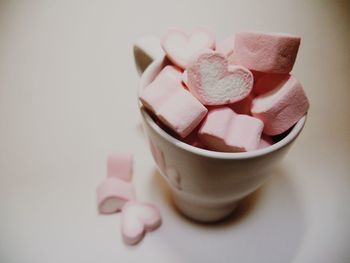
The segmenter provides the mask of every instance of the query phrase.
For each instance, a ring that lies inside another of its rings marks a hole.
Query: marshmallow
[[[250,111],[253,99],[253,95],[251,94],[250,93],[247,97],[242,100],[232,104],[228,105],[233,111],[239,114],[241,114],[250,115]]]
[[[261,137],[258,147],[258,149],[262,149],[272,145],[273,143],[273,139],[269,136],[263,134]]]
[[[235,59],[236,63],[244,66],[251,70],[253,70],[270,73],[288,73],[292,70],[298,51],[301,39],[297,36],[287,34],[277,33],[249,32],[244,32],[236,34],[234,49]]]
[[[183,143],[184,141],[185,143],[195,147],[205,149],[205,146],[201,141],[198,136],[198,129],[195,129],[193,132],[183,139]]]
[[[152,204],[135,201],[131,201],[126,203],[122,210],[121,229],[122,235],[124,240],[126,244],[130,245],[134,245],[141,241],[146,232],[152,231],[158,228],[161,224],[161,216],[158,207]]]
[[[295,77],[289,75],[289,78],[269,92],[254,98],[252,105],[251,113],[254,117],[258,118],[264,122],[264,133],[268,135],[275,135],[283,133],[290,128],[308,111],[309,103],[305,93],[301,84]]]
[[[234,41],[235,37],[233,36],[231,36],[221,41],[216,44],[216,48],[215,50],[219,53],[223,54],[226,58],[230,57],[233,53],[234,47]]]
[[[174,78],[177,79],[182,78],[183,71],[180,69],[174,66],[165,66],[159,74],[159,75],[163,75],[163,74]]]
[[[193,96],[189,92],[183,88],[181,81],[181,73],[178,78],[162,72],[169,72],[171,66],[167,66],[148,87],[147,87],[141,92],[140,99],[145,107],[154,113],[158,117],[160,121],[175,132],[182,137],[185,137],[192,132],[205,116],[208,110]]]
[[[228,107],[224,107],[210,110],[198,133],[200,139],[209,149],[226,152],[239,152],[255,150],[258,146],[263,128],[263,124],[260,120],[247,115],[239,115],[234,112]]]
[[[254,92],[254,87],[257,82],[258,80],[259,82],[259,79],[265,75],[267,74],[262,72],[257,71],[253,71],[253,70],[251,71],[254,77],[254,83],[253,90]]]
[[[182,81],[184,84],[187,89],[188,87],[188,79],[187,70],[185,70],[182,75]]]
[[[128,153],[116,153],[108,155],[107,162],[107,176],[109,177],[113,177],[121,179],[130,182],[132,178],[132,174],[133,158],[132,154]]]
[[[252,89],[253,85],[253,74],[247,69],[237,65],[228,65],[227,59],[221,54],[210,50],[206,50],[193,58],[187,70],[188,80],[188,87],[191,93],[200,101],[205,105],[222,105],[236,102],[241,100],[248,96]]]
[[[161,45],[167,56],[174,64],[186,70],[189,59],[195,54],[203,49],[215,49],[215,37],[213,33],[207,29],[203,28],[197,28],[192,31],[193,32],[189,35],[182,31],[177,29],[170,29],[161,39]]]
[[[231,54],[227,56],[227,58],[229,65],[235,65],[238,63],[235,63],[235,57],[233,51]]]
[[[290,75],[288,74],[265,74],[259,78],[255,83],[253,90],[256,95],[258,95],[266,93],[272,90],[278,86],[283,84],[284,83],[289,79]]]
[[[96,192],[97,196],[98,209],[101,214],[108,214],[117,212],[121,210],[123,206],[127,201],[135,199],[135,191],[134,187],[131,183],[118,178],[112,177],[107,177],[97,188]]]

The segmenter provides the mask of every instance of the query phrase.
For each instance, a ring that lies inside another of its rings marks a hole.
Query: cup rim
[[[209,158],[230,159],[244,159],[253,158],[269,154],[278,150],[284,147],[290,143],[299,135],[305,124],[307,117],[307,113],[297,122],[291,130],[284,138],[270,146],[261,149],[257,149],[252,151],[246,152],[221,152],[203,149],[187,144],[172,136],[165,131],[155,123],[155,122],[147,112],[139,101],[139,106],[141,114],[143,118],[146,122],[153,130],[165,140],[177,147],[188,152],[205,157]],[[163,66],[166,58],[162,57],[152,62],[144,72],[141,78],[140,92],[145,85],[151,82],[150,75],[154,73],[154,71],[160,70]]]

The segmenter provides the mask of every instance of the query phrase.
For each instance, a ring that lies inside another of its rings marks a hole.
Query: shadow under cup
[[[143,125],[148,138],[151,151],[154,159],[161,174],[166,180],[170,188],[175,203],[179,210],[188,217],[197,221],[210,222],[219,220],[230,214],[235,208],[238,202],[261,186],[273,172],[273,170],[285,155],[303,128],[306,120],[306,116],[302,117],[294,126],[285,137],[269,147],[249,152],[237,153],[215,152],[194,147],[179,140],[169,134],[159,127],[145,109],[140,104],[140,109]],[[167,62],[162,58],[153,62],[142,75],[141,82],[141,89],[148,85],[156,76]]]

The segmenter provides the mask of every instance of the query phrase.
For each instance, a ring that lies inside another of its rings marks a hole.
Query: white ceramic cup
[[[273,170],[285,155],[303,128],[306,120],[306,116],[300,119],[288,134],[283,139],[269,147],[250,152],[236,153],[228,153],[211,151],[197,148],[182,142],[170,135],[157,125],[140,103],[140,109],[144,130],[149,140],[150,148],[160,173],[168,182],[175,204],[183,214],[192,219],[204,222],[210,222],[219,220],[227,216],[235,209],[237,202],[253,192],[263,184],[273,172]],[[167,62],[163,56],[152,62],[143,73],[141,79],[141,89],[150,84]]]

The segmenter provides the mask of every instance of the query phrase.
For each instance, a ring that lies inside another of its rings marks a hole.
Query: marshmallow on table
[[[182,69],[186,69],[190,58],[195,54],[203,49],[215,49],[215,35],[208,29],[199,27],[194,29],[191,34],[187,34],[179,29],[170,29],[161,39],[161,45],[167,56],[174,64],[182,68]]]
[[[253,70],[270,73],[288,73],[292,70],[298,51],[301,39],[297,36],[287,34],[277,33],[250,32],[237,33],[235,38],[234,53],[234,59],[236,63],[244,66],[251,70]]]
[[[107,160],[107,176],[110,177],[114,177],[127,181],[131,181],[132,177],[133,157],[131,153],[112,153],[114,154],[109,154]]]
[[[101,214],[108,214],[117,212],[121,210],[124,205],[127,201],[135,199],[135,191],[134,187],[131,183],[118,178],[112,177],[107,177],[97,188],[96,192],[97,196],[98,209]]]
[[[154,81],[141,92],[140,99],[144,106],[155,114],[162,123],[182,137],[185,137],[192,132],[205,116],[208,110],[193,96],[189,92],[183,88],[181,77],[183,76],[180,73],[178,78],[165,73],[170,71],[173,66],[166,66],[159,74]]]
[[[121,229],[124,240],[126,244],[130,245],[134,245],[141,241],[146,232],[152,231],[158,228],[161,224],[161,217],[159,209],[154,205],[149,203],[145,203],[136,201],[130,201],[126,203],[122,210],[122,216]]]
[[[209,112],[198,133],[198,135],[201,140],[209,149],[218,151],[229,152],[238,152],[249,151],[257,149],[259,144],[260,139],[263,128],[263,124],[260,120],[250,116],[237,114],[228,107],[223,107],[214,109]]]
[[[275,135],[283,133],[293,126],[301,117],[305,115],[309,107],[309,102],[301,84],[294,76],[290,76],[285,82],[281,83],[271,91],[254,98],[251,110],[252,116],[256,117],[264,122],[264,134],[271,135]]]
[[[251,72],[247,69],[241,66],[235,65],[229,65],[227,59],[221,54],[210,50],[206,50],[193,57],[187,69],[188,81],[188,87],[191,93],[200,101],[205,105],[222,105],[236,102],[241,100],[248,96],[252,89],[254,80]]]
[[[216,44],[216,51],[222,54],[227,58],[232,55],[234,48],[234,42],[235,36],[231,36],[221,41]]]

